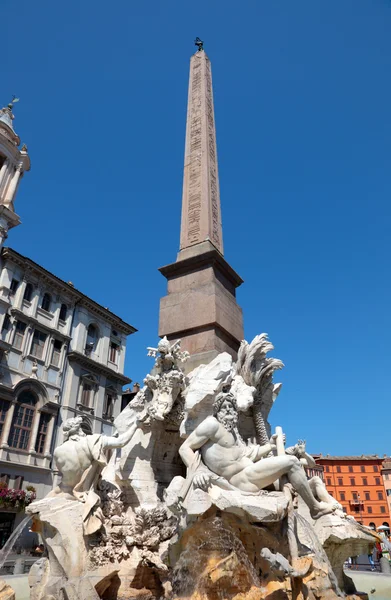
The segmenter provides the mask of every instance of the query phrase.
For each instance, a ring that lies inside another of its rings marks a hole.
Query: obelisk
[[[198,51],[191,57],[186,132],[180,247],[176,262],[159,269],[168,281],[168,294],[160,301],[159,336],[166,335],[169,340],[182,339],[182,349],[188,350],[192,357],[187,369],[191,369],[199,364],[210,362],[219,352],[228,351],[235,359],[243,334],[243,322],[242,311],[236,301],[236,289],[243,281],[224,258],[215,127],[211,66],[201,41],[197,37]]]

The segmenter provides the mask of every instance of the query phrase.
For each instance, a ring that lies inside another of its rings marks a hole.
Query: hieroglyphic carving
[[[189,177],[188,204],[188,243],[193,244],[199,242],[200,232],[201,200],[201,175],[202,113],[202,64],[201,60],[193,60],[192,65],[190,103],[191,101],[190,116],[190,139],[189,148],[190,152]]]
[[[210,61],[204,53],[200,54],[193,55],[191,64],[185,166],[186,171],[183,204],[184,218],[181,239],[181,248],[198,243],[209,238],[222,253],[222,240],[220,206],[215,129],[212,85]]]
[[[206,107],[207,129],[208,137],[209,165],[209,188],[212,218],[212,242],[220,249],[221,240],[220,231],[220,204],[218,179],[216,147],[213,99],[210,61],[207,58],[206,63]]]

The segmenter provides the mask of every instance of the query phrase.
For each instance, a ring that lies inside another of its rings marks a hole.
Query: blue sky
[[[10,233],[8,244],[66,280],[138,328],[139,332],[129,338],[126,373],[136,381],[142,379],[152,366],[144,348],[157,342],[159,299],[166,291],[165,280],[156,268],[174,261],[178,250],[189,57],[194,52],[193,39],[199,35],[212,62],[224,235],[225,257],[246,281],[237,294],[244,313],[246,339],[266,330],[286,367],[278,379],[285,383],[271,415],[272,425],[282,424],[290,442],[305,436],[310,451],[334,454],[390,453],[390,348],[391,48],[391,2],[383,0],[313,0],[179,1],[90,0],[61,2],[1,1],[2,32],[1,91],[3,106],[14,93],[22,99],[15,109],[15,128],[31,152],[32,168],[22,182],[15,206],[24,223]]]

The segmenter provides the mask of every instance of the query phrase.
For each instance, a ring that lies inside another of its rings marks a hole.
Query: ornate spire
[[[195,42],[199,50],[191,57],[186,134],[181,226],[180,251],[184,249],[209,240],[218,251],[223,255],[223,248],[218,170],[211,68],[211,64],[203,48],[203,43],[198,37]]]
[[[19,98],[13,96],[12,100],[7,106],[0,109],[0,123],[4,123],[12,132],[11,136],[13,142],[19,146],[20,140],[13,128],[13,119],[14,121],[13,107],[15,103],[19,102]]]

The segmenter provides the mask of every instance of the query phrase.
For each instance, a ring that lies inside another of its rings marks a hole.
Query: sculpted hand
[[[211,476],[209,473],[205,472],[200,472],[195,475],[193,479],[193,484],[195,488],[199,488],[206,492],[208,489],[210,485],[211,480]]]

